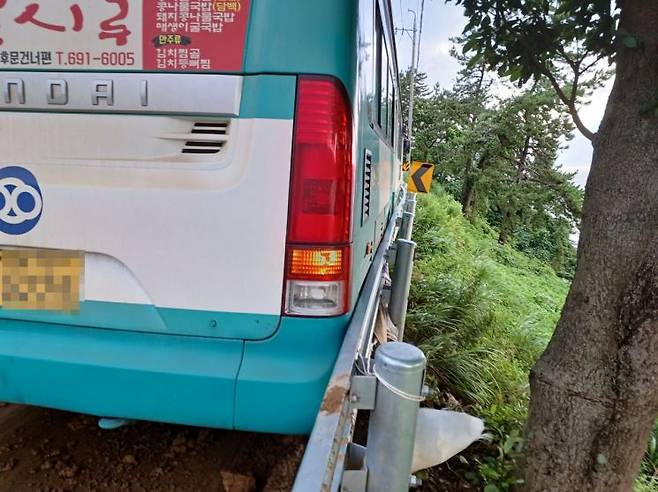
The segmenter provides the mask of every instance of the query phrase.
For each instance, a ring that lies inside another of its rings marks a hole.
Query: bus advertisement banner
[[[0,0],[0,70],[128,70],[191,72],[230,72],[242,69],[250,0],[11,0]]]

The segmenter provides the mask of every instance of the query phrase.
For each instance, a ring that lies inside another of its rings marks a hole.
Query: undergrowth
[[[658,422],[653,431],[643,463],[640,475],[636,483],[635,492],[654,492],[658,491]]]
[[[528,372],[548,342],[558,320],[569,286],[568,281],[557,276],[551,266],[498,243],[496,232],[484,221],[468,221],[462,216],[460,205],[439,188],[430,195],[420,196],[414,228],[414,240],[418,243],[407,322],[407,337],[424,351],[428,359],[428,382],[438,390],[432,403],[436,406],[456,408],[484,418],[492,441],[478,443],[428,476],[428,490],[483,490],[487,492],[510,490],[520,483],[517,473],[529,395]],[[654,439],[653,462],[647,457],[643,466],[643,473],[637,484],[637,492],[658,490],[658,456]]]

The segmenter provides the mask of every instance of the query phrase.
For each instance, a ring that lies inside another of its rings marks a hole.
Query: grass
[[[470,222],[462,216],[459,203],[438,187],[431,195],[420,196],[414,229],[414,239],[418,244],[407,322],[407,337],[424,351],[428,358],[428,381],[439,390],[433,404],[439,407],[454,407],[484,418],[493,439],[488,443],[479,443],[426,478],[435,489],[446,490],[445,483],[439,484],[441,475],[453,475],[452,483],[458,482],[488,492],[513,489],[519,482],[516,473],[522,442],[521,437],[529,399],[528,372],[548,342],[557,322],[569,288],[569,282],[557,276],[550,266],[497,242],[497,233],[485,222]],[[658,491],[658,454],[654,445],[654,461],[646,459],[636,492]]]
[[[640,475],[635,485],[635,492],[654,492],[658,491],[658,422],[654,429],[642,466]]]

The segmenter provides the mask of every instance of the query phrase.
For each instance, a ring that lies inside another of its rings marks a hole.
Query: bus
[[[355,303],[400,193],[403,140],[399,84],[390,0],[143,0],[13,0],[0,6],[0,253],[2,257],[2,308],[0,312],[0,401],[58,409],[114,419],[142,420],[247,431],[304,434],[310,432]]]

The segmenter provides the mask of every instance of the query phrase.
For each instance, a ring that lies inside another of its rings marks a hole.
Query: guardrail
[[[395,491],[408,490],[417,416],[425,366],[425,358],[418,348],[402,343],[386,343],[378,349],[372,363],[373,337],[378,310],[380,305],[387,262],[396,243],[395,266],[390,302],[396,311],[399,334],[403,331],[415,243],[409,240],[412,227],[415,196],[404,193],[397,207],[376,253],[349,325],[329,382],[293,488],[294,492],[331,492],[340,490],[347,492]],[[358,410],[371,410],[367,449],[351,442]],[[398,227],[407,237],[394,241]]]

